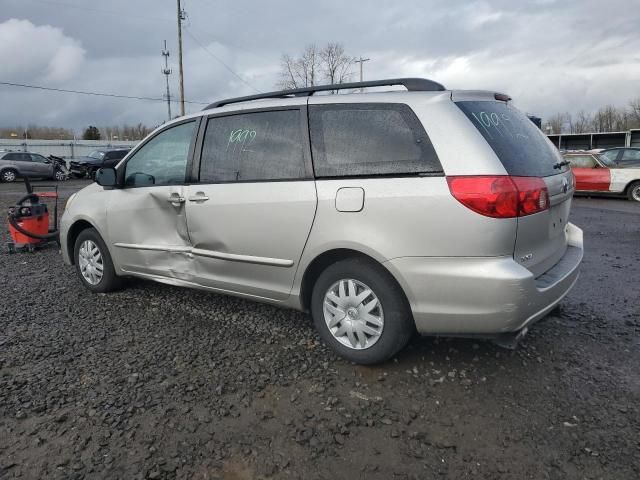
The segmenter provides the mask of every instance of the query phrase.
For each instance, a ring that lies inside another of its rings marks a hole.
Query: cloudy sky
[[[282,53],[297,54],[309,43],[342,42],[348,54],[372,58],[365,65],[365,79],[416,76],[435,79],[449,88],[488,89],[508,92],[522,110],[545,117],[559,111],[592,111],[605,104],[623,105],[640,96],[640,11],[627,0],[503,0],[481,1],[429,0],[366,1],[324,0],[316,3],[303,0],[183,0],[188,15],[184,37],[185,99],[199,102],[275,89]],[[172,66],[177,73],[176,7],[175,0],[0,0],[0,81],[134,96],[161,97],[164,91],[160,52],[164,38],[168,41]],[[89,124],[101,125],[142,122],[153,126],[166,118],[166,103],[97,97],[24,89],[0,85],[0,127],[29,123],[79,129]],[[178,92],[177,74],[171,76],[172,95]],[[201,105],[189,104],[188,111],[200,110]]]

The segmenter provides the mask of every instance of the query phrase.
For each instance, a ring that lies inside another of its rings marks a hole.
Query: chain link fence
[[[115,140],[111,141],[101,140],[48,140],[0,139],[0,151],[22,151],[41,154],[46,156],[53,155],[64,158],[68,158],[85,156],[94,150],[100,149],[119,148],[127,148],[134,147],[139,141],[123,141]]]

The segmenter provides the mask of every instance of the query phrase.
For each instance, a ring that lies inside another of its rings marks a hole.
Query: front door
[[[566,158],[569,162],[576,180],[576,191],[609,191],[611,180],[610,169],[601,166],[591,154],[578,154],[576,155],[568,155]]]
[[[190,280],[190,246],[185,213],[185,190],[186,174],[195,136],[196,122],[192,120],[163,130],[146,142],[119,169],[118,176],[124,187],[108,191],[107,220],[110,249],[117,264],[126,272],[145,274],[155,278],[164,277]]]
[[[297,267],[314,219],[317,197],[311,169],[305,106],[296,106],[285,110],[256,111],[209,118],[203,134],[199,174],[200,183],[186,186],[186,212],[197,283],[221,290],[277,300],[285,299],[290,293]]]

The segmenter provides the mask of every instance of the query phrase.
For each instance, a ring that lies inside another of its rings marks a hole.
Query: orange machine
[[[19,199],[16,205],[9,208],[8,214],[9,232],[11,240],[8,245],[10,253],[26,250],[32,252],[36,247],[52,241],[58,241],[57,218],[57,204],[58,196],[57,189],[53,192],[43,192],[35,194],[29,180],[25,179],[28,194]],[[55,200],[53,228],[50,228],[50,220],[47,204],[42,202],[40,198],[51,198]]]

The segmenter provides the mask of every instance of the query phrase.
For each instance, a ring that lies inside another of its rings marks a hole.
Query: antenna
[[[169,76],[172,72],[168,65],[168,58],[170,54],[167,48],[166,40],[164,40],[164,49],[162,50],[162,54],[164,58],[164,68],[160,71],[165,75],[166,81],[166,92],[165,96],[167,100],[168,116],[168,120],[170,121],[172,117],[171,110],[171,99],[169,81]]]

